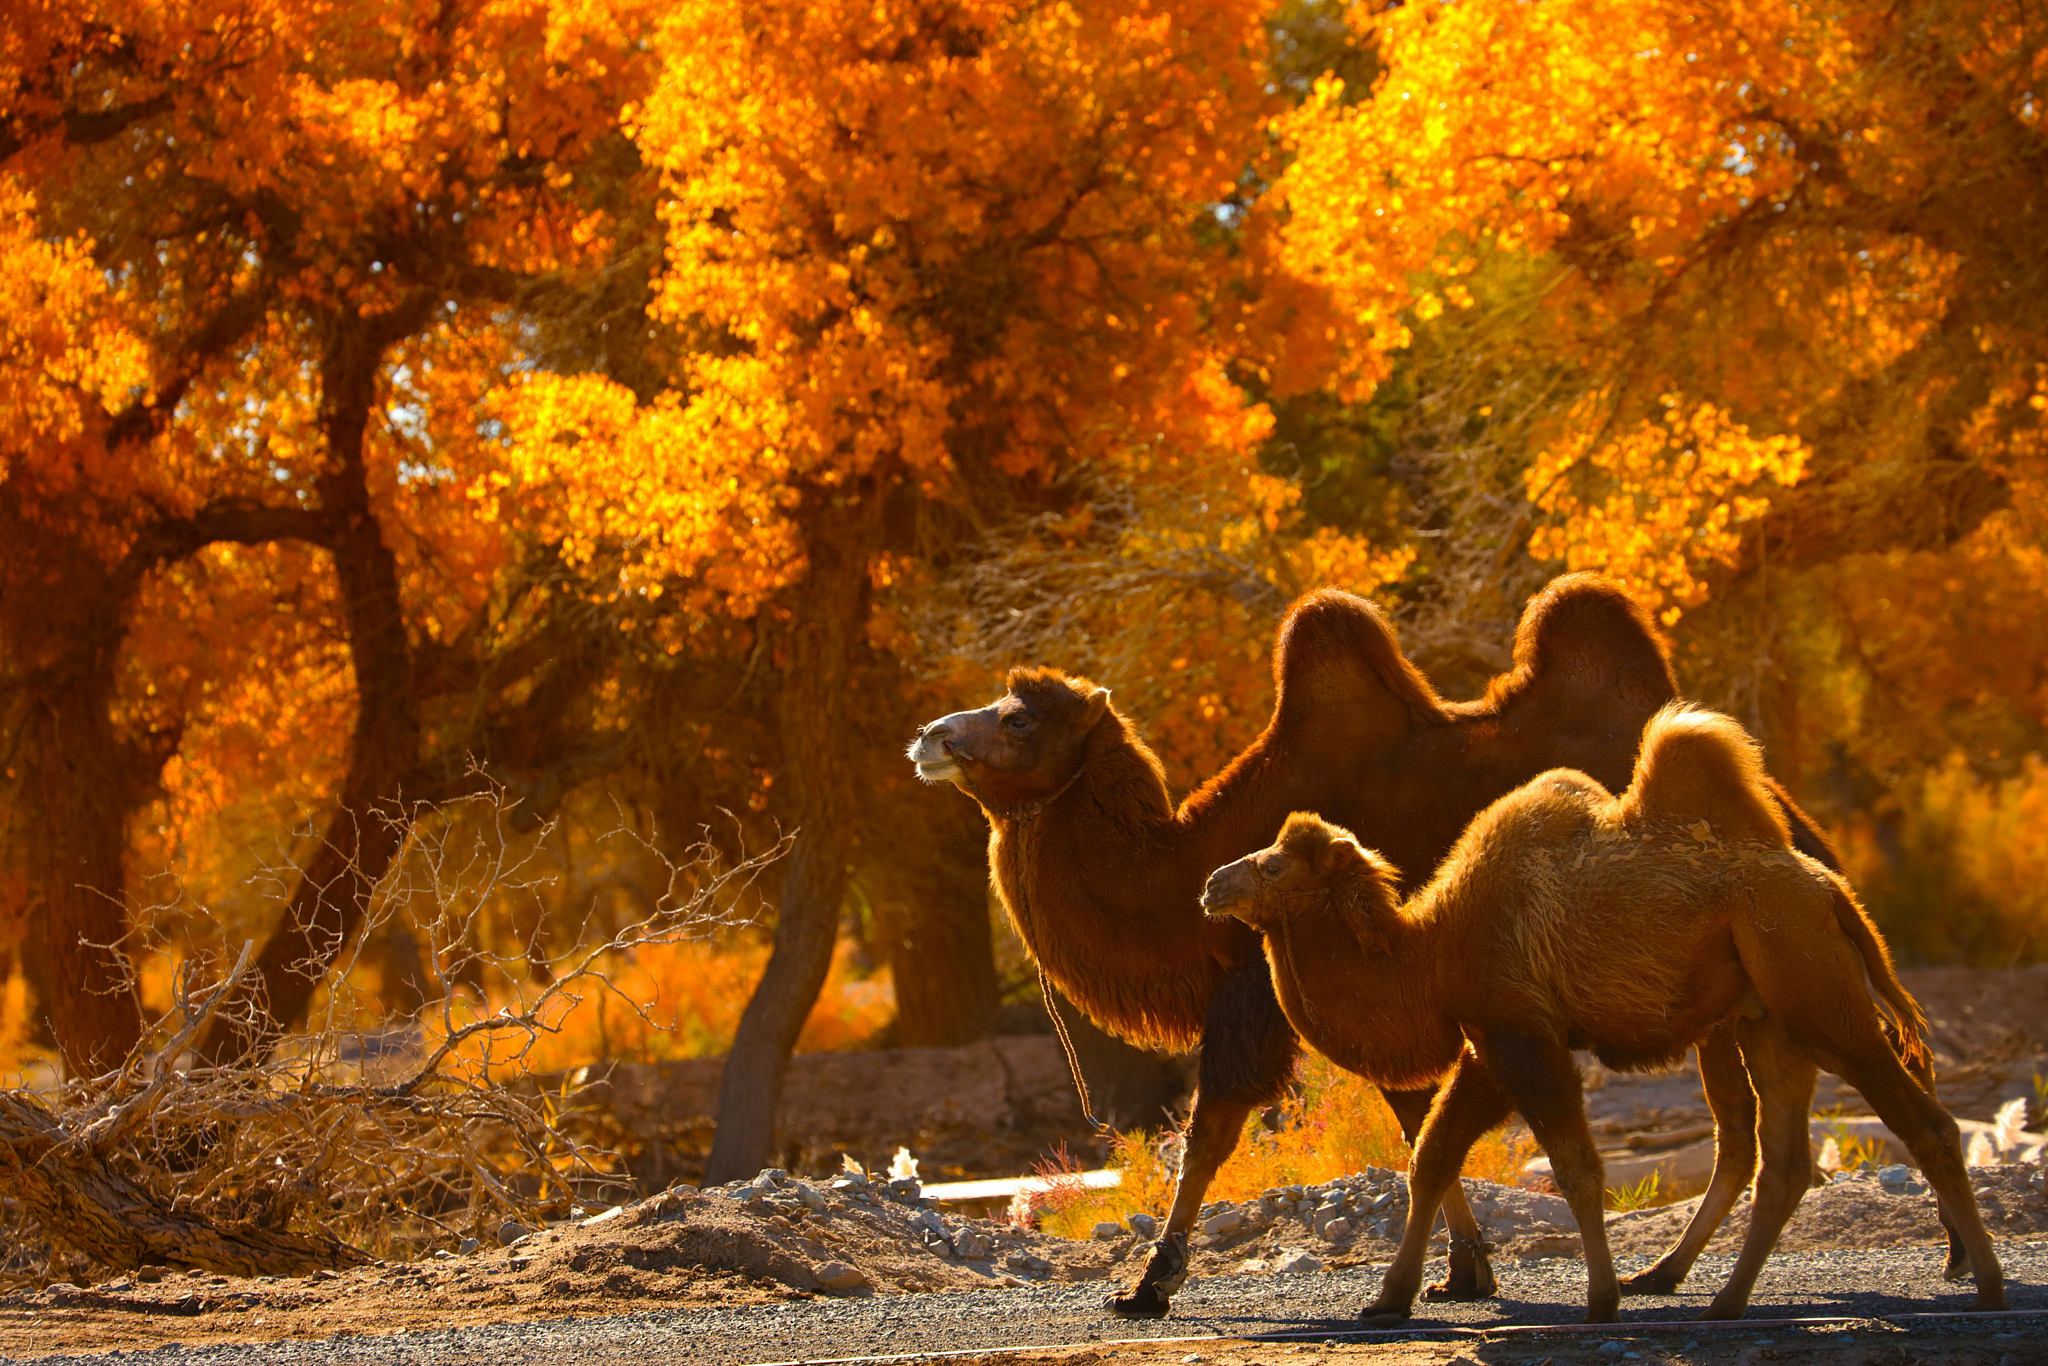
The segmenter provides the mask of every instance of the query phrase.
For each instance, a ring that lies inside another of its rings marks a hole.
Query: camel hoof
[[[1375,1306],[1369,1306],[1359,1314],[1360,1322],[1372,1328],[1396,1328],[1407,1322],[1412,1315],[1405,1309],[1382,1310]]]
[[[2002,1312],[2008,1309],[2007,1299],[2002,1288],[1992,1291],[1980,1291],[1975,1308],[1979,1312]]]
[[[1676,1293],[1682,1277],[1662,1267],[1654,1266],[1644,1271],[1623,1279],[1619,1283],[1620,1293],[1625,1296],[1638,1295],[1668,1295]]]
[[[1140,1283],[1124,1294],[1113,1294],[1104,1298],[1102,1306],[1120,1318],[1138,1320],[1163,1318],[1170,1312],[1170,1299],[1158,1293],[1153,1286]]]
[[[1151,1245],[1151,1252],[1137,1282],[1124,1294],[1107,1296],[1103,1306],[1119,1317],[1133,1319],[1156,1319],[1168,1315],[1172,1295],[1184,1282],[1190,1269],[1185,1234],[1168,1233]]]
[[[1467,1302],[1489,1299],[1495,1296],[1497,1285],[1489,1264],[1482,1261],[1475,1267],[1452,1267],[1444,1280],[1425,1287],[1421,1294],[1424,1301],[1431,1302]]]
[[[1952,1253],[1944,1269],[1943,1276],[1947,1282],[1958,1282],[1970,1279],[1974,1274],[1967,1253],[1958,1254]]]
[[[1708,1308],[1698,1316],[1698,1321],[1730,1321],[1742,1319],[1747,1306],[1723,1306],[1717,1302],[1710,1304]]]

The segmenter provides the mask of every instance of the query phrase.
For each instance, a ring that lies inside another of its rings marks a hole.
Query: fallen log
[[[118,1171],[101,1145],[72,1133],[28,1092],[0,1091],[0,1163],[12,1196],[52,1241],[112,1270],[131,1270],[148,1265],[191,1267],[228,1275],[302,1275],[319,1268],[361,1264],[372,1260],[367,1254],[332,1237],[302,1235],[243,1222],[221,1225],[179,1210],[164,1195]]]

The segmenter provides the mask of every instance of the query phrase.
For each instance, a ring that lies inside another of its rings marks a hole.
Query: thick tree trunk
[[[814,525],[809,538],[810,571],[795,595],[778,710],[784,757],[796,794],[797,830],[782,882],[773,952],[743,1015],[721,1077],[718,1124],[706,1171],[706,1183],[721,1183],[752,1175],[769,1162],[774,1150],[773,1123],[790,1054],[829,969],[845,889],[852,842],[854,783],[851,737],[859,733],[848,712],[861,703],[850,687],[851,663],[864,635],[867,599],[867,557],[857,538],[839,539]]]
[[[6,836],[21,872],[26,914],[25,948],[47,994],[42,1002],[66,1068],[72,1076],[95,1076],[118,1065],[141,1037],[142,1018],[122,944],[128,930],[125,878],[128,819],[153,791],[165,757],[120,734],[112,717],[129,596],[128,585],[89,547],[41,530],[9,509],[0,518],[0,535],[16,559],[0,588],[0,622],[18,673],[8,720],[14,781]]]
[[[327,468],[319,482],[322,506],[333,528],[328,542],[342,601],[357,694],[357,716],[337,808],[280,921],[257,957],[255,990],[238,1008],[221,1011],[200,1048],[203,1055],[218,1063],[268,1046],[280,1033],[303,1022],[315,991],[338,955],[361,928],[372,891],[403,847],[411,817],[400,789],[419,762],[421,735],[413,687],[414,661],[403,609],[396,557],[385,542],[370,502],[364,445],[385,351],[419,324],[427,302],[419,300],[370,321],[350,314],[333,321],[323,355],[321,423],[327,444]]]
[[[891,966],[897,1009],[897,1044],[906,1047],[955,1047],[988,1036],[1000,1001],[988,900],[987,827],[979,810],[952,791],[919,787],[895,796],[882,810],[883,820],[868,836],[870,876],[877,891],[876,942]]]
[[[89,698],[49,697],[30,724],[33,780],[26,793],[26,856],[35,893],[30,908],[46,954],[50,1017],[67,1073],[77,1077],[97,1076],[119,1065],[140,1040],[143,1024],[131,968],[121,947],[128,930],[125,873],[127,819],[147,791],[139,760],[110,736],[105,706]]]

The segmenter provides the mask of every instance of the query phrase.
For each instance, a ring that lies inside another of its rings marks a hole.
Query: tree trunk
[[[418,295],[404,307],[369,320],[348,313],[332,321],[322,360],[321,424],[327,445],[327,468],[319,482],[322,505],[333,526],[329,546],[342,601],[357,694],[357,713],[339,805],[279,922],[257,957],[255,989],[235,1008],[221,1011],[200,1047],[202,1056],[219,1063],[268,1046],[280,1033],[303,1022],[314,994],[337,956],[361,928],[371,894],[403,846],[412,819],[400,787],[419,762],[421,736],[413,689],[414,663],[403,608],[396,557],[385,542],[369,499],[364,444],[385,351],[419,325],[429,301]]]
[[[743,1015],[721,1076],[717,1129],[705,1171],[707,1185],[748,1177],[769,1163],[774,1150],[773,1123],[790,1054],[829,969],[845,889],[852,842],[853,770],[850,737],[860,732],[847,713],[860,702],[850,687],[851,664],[865,628],[868,584],[865,550],[854,537],[841,538],[818,528],[819,517],[808,530],[809,572],[793,599],[786,661],[778,705],[785,766],[795,789],[798,826],[782,882],[773,952]]]
[[[29,978],[47,991],[42,1004],[69,1074],[92,1077],[119,1065],[141,1037],[143,1024],[129,964],[120,946],[128,931],[125,878],[128,820],[154,790],[165,756],[120,734],[112,717],[129,600],[128,584],[92,548],[38,527],[9,508],[0,514],[0,534],[15,561],[0,588],[0,621],[19,679],[8,718],[14,783],[6,834],[21,872]]]
[[[905,1047],[954,1047],[988,1036],[1000,1001],[988,899],[987,827],[979,809],[953,791],[920,786],[903,791],[880,810],[883,817],[868,839],[870,876],[877,891],[876,944],[890,964],[898,1011],[896,1043]]]

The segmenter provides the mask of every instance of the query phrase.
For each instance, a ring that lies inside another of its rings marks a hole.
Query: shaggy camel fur
[[[1529,603],[1516,637],[1514,666],[1473,703],[1447,703],[1401,654],[1393,632],[1371,603],[1327,589],[1299,600],[1280,629],[1274,657],[1277,703],[1266,729],[1240,757],[1174,809],[1158,761],[1100,688],[1052,670],[1014,670],[1007,695],[990,706],[929,722],[909,750],[925,781],[952,781],[980,802],[991,824],[991,870],[1013,925],[1053,981],[1092,1018],[1132,1040],[1165,1047],[1201,1046],[1199,1084],[1168,1224],[1136,1283],[1109,1306],[1125,1316],[1163,1315],[1186,1270],[1187,1237],[1214,1174],[1231,1151],[1248,1113],[1280,1096],[1299,1048],[1278,1005],[1257,939],[1238,925],[1205,923],[1196,903],[1208,871],[1267,843],[1291,810],[1318,809],[1360,831],[1404,867],[1427,875],[1479,809],[1538,772],[1568,764],[1618,786],[1627,779],[1643,724],[1677,692],[1662,645],[1645,612],[1615,584],[1584,574],[1560,577]],[[1673,1288],[1754,1170],[1753,1101],[1739,1067],[1706,1067],[1709,1056],[1736,1055],[1732,1034],[1702,1044],[1703,1071],[1738,1082],[1712,1098],[1723,1135],[1711,1198],[1646,1289]],[[1453,1235],[1447,1297],[1490,1295],[1493,1279],[1461,1189],[1451,1190],[1445,1210]],[[1412,1142],[1432,1093],[1417,1089],[1387,1096]],[[1786,803],[1802,849],[1832,859],[1813,826]]]
[[[2002,1273],[1971,1193],[1956,1124],[1904,1068],[1880,1025],[1880,1001],[1909,1053],[1920,1052],[1921,1015],[1844,880],[1796,851],[1753,740],[1727,716],[1672,706],[1648,724],[1631,786],[1618,798],[1585,774],[1564,768],[1541,775],[1480,813],[1423,890],[1400,902],[1398,872],[1343,831],[1305,812],[1289,817],[1276,844],[1217,870],[1203,892],[1210,918],[1244,923],[1261,932],[1285,1011],[1302,1036],[1341,1065],[1390,1085],[1453,1072],[1417,1143],[1405,1238],[1367,1317],[1385,1323],[1406,1318],[1420,1282],[1431,1222],[1471,1143],[1518,1109],[1547,1153],[1579,1226],[1589,1271],[1589,1322],[1612,1321],[1620,1299],[1603,1229],[1603,1174],[1571,1049],[1589,1048],[1618,1070],[1662,1065],[1731,1021],[1759,1104],[1764,1161],[1739,1261],[1705,1316],[1740,1318],[1759,1270],[1812,1178],[1807,1119],[1817,1065],[1848,1079],[1914,1154],[1969,1256],[1981,1310],[2004,1308]]]

